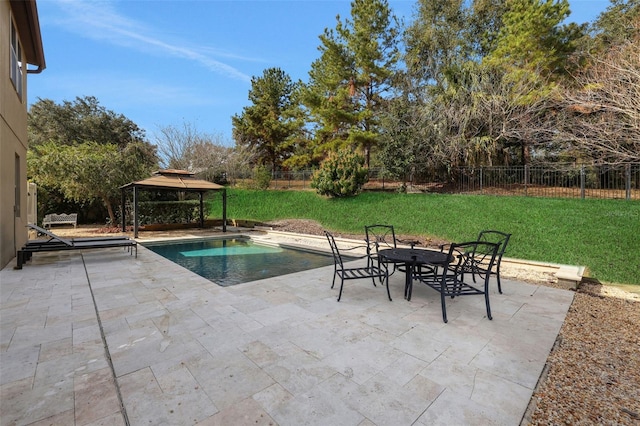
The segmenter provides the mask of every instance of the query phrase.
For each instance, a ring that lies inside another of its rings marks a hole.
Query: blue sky
[[[229,145],[233,145],[231,117],[249,104],[247,97],[252,76],[261,76],[264,70],[271,67],[279,67],[296,80],[307,81],[310,64],[318,58],[319,36],[325,28],[335,28],[336,16],[349,17],[350,0],[255,0],[251,1],[235,0],[39,0],[37,4],[47,66],[42,74],[29,76],[28,101],[30,105],[40,98],[51,99],[58,103],[74,100],[76,96],[95,96],[105,108],[124,115],[146,131],[148,139],[153,142],[160,127],[188,122],[201,132],[218,135]],[[570,20],[580,23],[593,21],[609,4],[609,0],[569,0],[572,12]],[[415,2],[411,0],[388,0],[396,15],[410,22]]]

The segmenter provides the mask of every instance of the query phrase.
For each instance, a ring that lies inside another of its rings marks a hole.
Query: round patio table
[[[423,265],[439,267],[440,266],[446,267],[451,262],[452,258],[448,253],[432,250],[409,248],[392,248],[380,250],[378,254],[384,261],[392,263],[401,263],[405,265],[405,299],[410,300],[411,296],[412,278],[415,268]]]

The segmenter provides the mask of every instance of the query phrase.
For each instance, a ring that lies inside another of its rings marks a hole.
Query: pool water
[[[142,244],[147,248],[164,257],[221,286],[228,286],[307,270],[334,264],[331,255],[257,244],[247,238],[234,238],[230,239],[213,239],[182,242],[176,241]]]

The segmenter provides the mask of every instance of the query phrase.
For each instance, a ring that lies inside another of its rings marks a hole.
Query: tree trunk
[[[530,163],[531,150],[530,143],[526,141],[523,141],[522,146],[522,157],[523,165],[529,165]]]
[[[365,160],[366,166],[368,169],[370,166],[370,154],[371,150],[369,146],[368,145],[363,147]]]
[[[103,197],[103,201],[108,211],[111,226],[117,225],[115,216],[112,204],[108,197]]]

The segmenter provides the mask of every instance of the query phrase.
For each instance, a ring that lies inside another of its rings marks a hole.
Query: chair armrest
[[[420,241],[416,240],[408,240],[396,239],[397,242],[399,242],[403,244],[410,245],[411,248],[414,248],[416,245],[420,245]]]
[[[347,248],[340,248],[341,253],[342,252],[358,249],[365,249],[365,250],[369,247],[366,245],[357,245],[359,246],[355,246]],[[349,254],[350,257],[354,257],[359,259],[362,258],[368,257],[370,255],[367,253],[363,255],[359,255]]]
[[[441,252],[444,252],[445,248],[449,249],[448,248],[453,244],[451,243],[444,243],[446,244],[441,244],[438,246]]]

